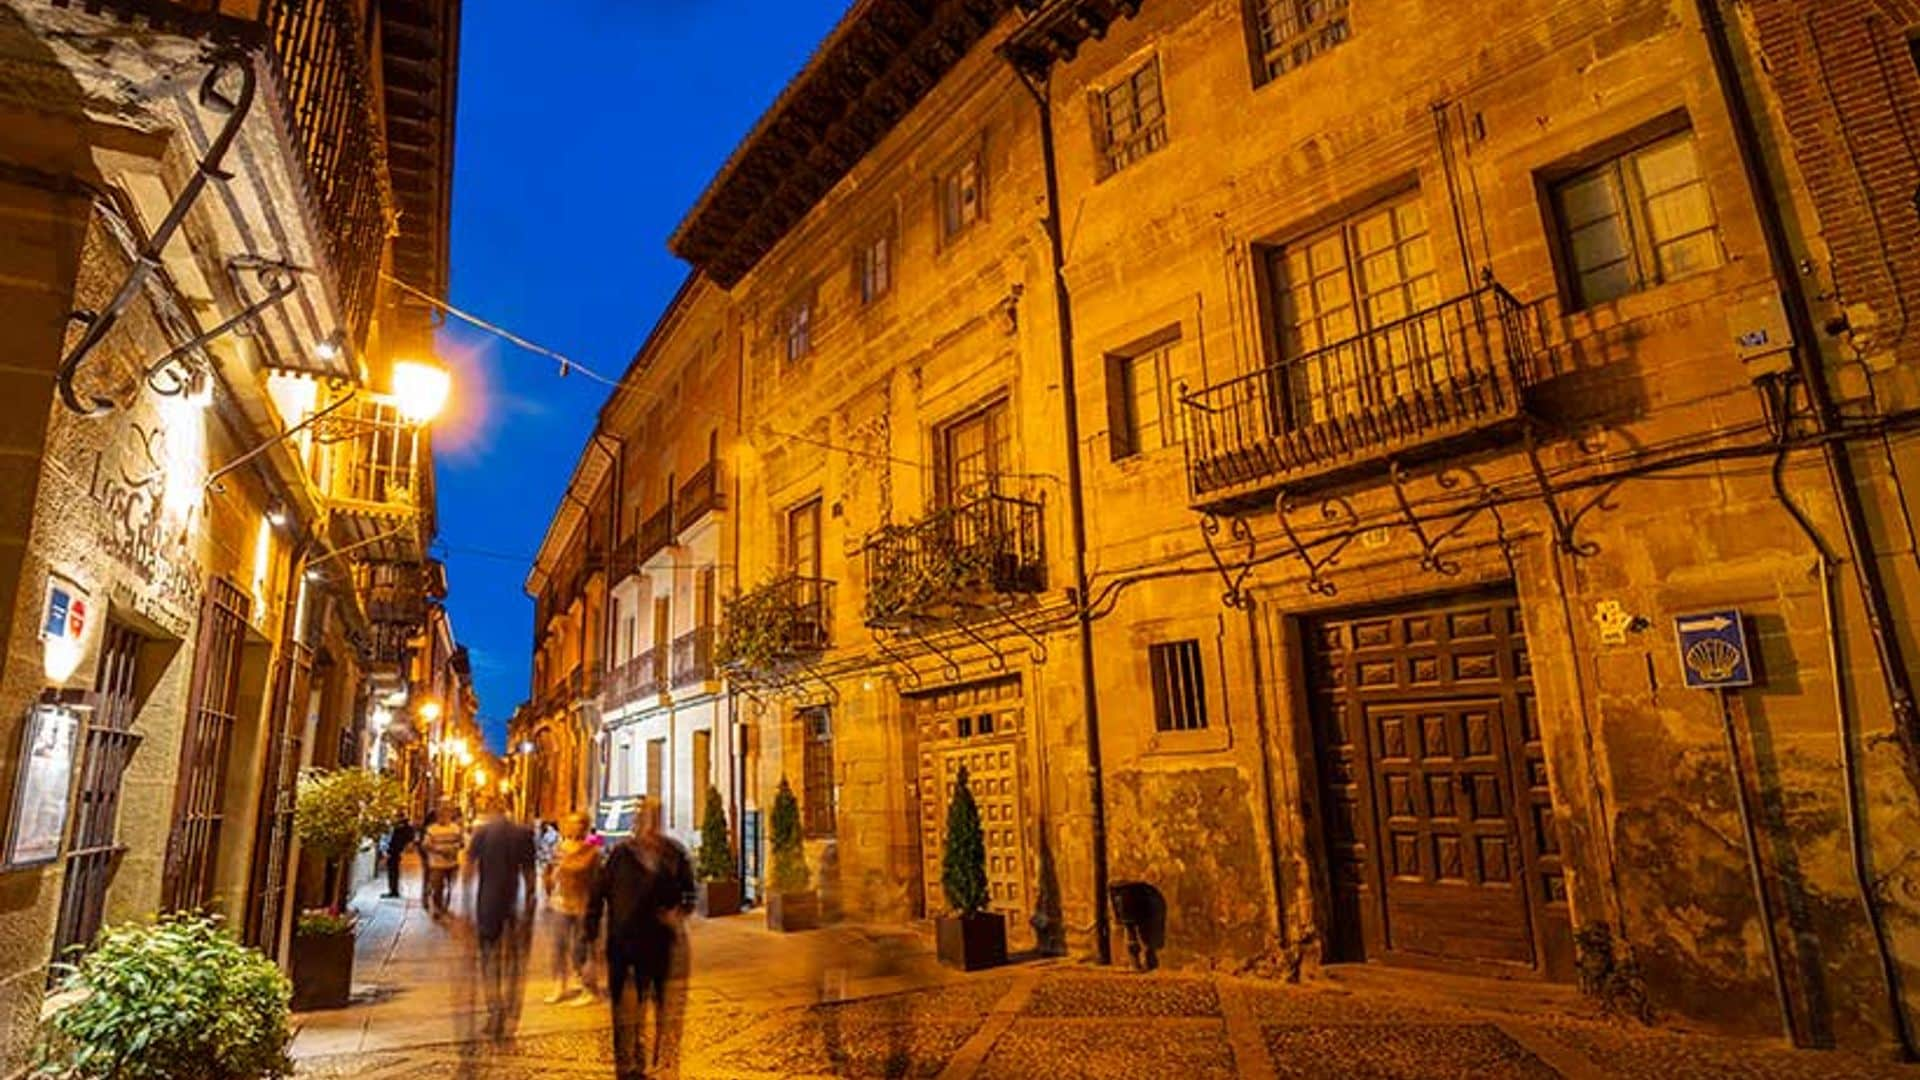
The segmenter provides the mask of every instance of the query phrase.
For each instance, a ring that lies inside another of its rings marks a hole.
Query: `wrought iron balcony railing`
[[[634,538],[634,558],[636,566],[645,562],[674,543],[674,505],[670,498],[662,507],[644,519]]]
[[[328,444],[326,475],[321,486],[332,503],[351,512],[367,512],[400,516],[412,515],[429,504],[422,476],[426,449],[421,427],[405,421],[395,403],[378,395],[361,392],[315,426],[321,440]]]
[[[712,627],[701,627],[674,639],[671,648],[671,685],[674,690],[714,680],[715,675],[714,655],[715,632]]]
[[[370,621],[377,623],[395,623],[417,625],[425,620],[431,583],[429,571],[421,564],[384,562],[354,562],[353,575]]]
[[[716,650],[718,663],[726,670],[753,677],[777,673],[792,662],[825,651],[831,644],[831,597],[834,581],[788,574],[742,594],[727,604]]]
[[[1537,374],[1536,346],[1527,308],[1491,279],[1483,288],[1356,336],[1183,396],[1190,496],[1197,509],[1230,510],[1264,502],[1280,488],[1310,481],[1325,482],[1353,471],[1384,466],[1389,459],[1429,452],[1462,436],[1487,432],[1519,417],[1522,391]]]
[[[707,512],[725,507],[720,484],[719,462],[711,460],[701,466],[680,488],[678,493],[676,529],[685,529],[697,523]]]
[[[962,618],[983,599],[996,595],[1040,592],[1046,587],[1041,502],[989,493],[956,506],[938,509],[911,524],[886,527],[870,536],[865,546],[867,574],[865,621],[872,628],[893,627],[916,621]]]
[[[618,709],[637,702],[646,703],[656,702],[666,683],[664,664],[667,655],[664,650],[648,649],[611,671],[605,695],[605,709]]]

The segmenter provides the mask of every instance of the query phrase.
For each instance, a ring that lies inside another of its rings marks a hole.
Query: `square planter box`
[[[817,929],[819,922],[819,906],[817,893],[810,891],[798,893],[770,893],[766,899],[767,926],[771,931],[788,932]]]
[[[355,935],[351,932],[332,934],[296,934],[292,937],[289,967],[293,986],[292,1008],[297,1011],[343,1008],[350,1002],[355,942]]]
[[[1007,959],[1005,918],[1001,914],[984,912],[979,914],[936,918],[937,952],[940,963],[966,972],[1005,964]]]
[[[700,883],[698,887],[698,913],[709,918],[738,914],[741,909],[742,887],[738,880],[730,881],[712,881]]]

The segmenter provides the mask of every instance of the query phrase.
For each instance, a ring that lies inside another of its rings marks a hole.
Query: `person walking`
[[[551,1004],[565,1000],[572,993],[569,982],[577,978],[582,994],[575,1004],[588,1005],[599,999],[588,966],[590,940],[585,931],[587,911],[600,870],[601,850],[586,841],[587,819],[578,812],[566,815],[543,872],[549,907],[554,914],[554,965],[557,983],[553,992],[544,1000]]]
[[[471,911],[488,1014],[487,1035],[496,1042],[505,1039],[516,1025],[520,1010],[524,959],[537,906],[536,847],[532,829],[508,819],[496,801],[485,806],[472,836],[467,873],[476,880],[472,895]]]
[[[438,919],[448,914],[452,879],[459,866],[461,852],[465,844],[465,833],[454,820],[452,808],[444,803],[436,807],[433,823],[427,826],[424,840],[427,868],[427,894],[424,902],[430,914]]]
[[[386,860],[387,889],[383,898],[400,898],[400,868],[406,850],[415,844],[417,834],[413,825],[403,813],[396,820],[386,839]]]
[[[650,1065],[671,1070],[677,1055],[681,992],[688,960],[682,919],[692,909],[695,885],[690,861],[683,847],[660,831],[660,803],[649,796],[636,810],[633,833],[612,848],[593,891],[585,922],[588,938],[597,937],[603,917],[606,922],[607,989],[612,1008],[614,1054],[617,1080],[642,1080]],[[650,1048],[645,1033],[647,1004],[652,1003],[653,1035]]]

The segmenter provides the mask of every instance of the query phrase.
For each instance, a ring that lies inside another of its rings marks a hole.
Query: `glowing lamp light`
[[[43,638],[43,670],[48,681],[55,684],[64,684],[76,671],[82,658],[82,644],[75,638],[64,636]]]
[[[403,360],[394,362],[392,374],[392,388],[397,408],[404,419],[413,424],[425,424],[436,418],[444,407],[450,392],[451,375],[445,368],[433,363],[413,360]]]
[[[326,362],[331,362],[339,358],[343,352],[343,336],[339,331],[315,344],[314,353],[317,358]]]
[[[488,772],[484,767],[476,770],[474,776],[477,787],[484,787],[488,780]]]
[[[419,708],[419,713],[424,720],[431,723],[439,719],[442,714],[442,706],[436,701],[429,700],[421,704]]]
[[[518,747],[519,752],[523,754],[530,754],[534,752],[535,748],[535,744],[531,740],[521,741]]]

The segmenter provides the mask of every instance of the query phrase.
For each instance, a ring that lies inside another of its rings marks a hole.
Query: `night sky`
[[[684,276],[687,267],[665,249],[668,235],[720,165],[843,12],[843,0],[464,0],[452,238],[452,303],[617,378]],[[456,635],[471,649],[483,726],[496,749],[502,748],[507,716],[528,694],[533,605],[522,589],[532,560],[607,389],[577,374],[561,379],[555,363],[450,321],[440,345],[456,376],[454,399],[437,432],[440,553],[449,566],[449,606]]]

